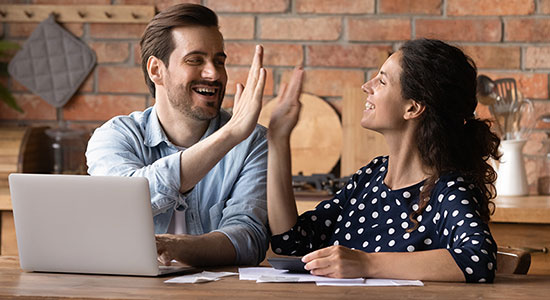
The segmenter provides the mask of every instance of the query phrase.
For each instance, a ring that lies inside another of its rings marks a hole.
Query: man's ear
[[[157,85],[163,85],[164,73],[165,75],[164,70],[165,70],[163,62],[159,59],[154,56],[150,56],[147,61],[147,69],[148,75],[151,81]]]
[[[410,99],[408,101],[407,108],[406,113],[405,111],[404,118],[405,120],[409,120],[417,118],[425,111],[425,105],[422,104],[414,100]]]

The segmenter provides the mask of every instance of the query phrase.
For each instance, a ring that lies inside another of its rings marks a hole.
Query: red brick
[[[111,0],[33,0],[31,1],[35,4],[90,4],[103,5],[107,5],[111,4]]]
[[[186,3],[201,4],[201,0],[184,0],[186,1],[178,0],[155,0],[155,5],[159,12],[171,6],[182,3]]]
[[[284,12],[288,10],[289,4],[289,0],[249,0],[245,1],[239,0],[207,0],[205,4],[210,8],[216,12],[240,12],[238,13],[247,12],[261,13],[272,12]]]
[[[234,39],[238,40],[247,39],[254,39],[254,27],[255,29],[254,21],[254,17],[248,16],[219,16],[219,20],[220,30],[225,39]]]
[[[35,29],[39,23],[9,23],[8,36],[12,37],[23,38],[28,38]],[[83,34],[83,23],[62,23],[61,26],[68,31],[77,37],[81,37]]]
[[[63,108],[63,115],[65,120],[103,121],[118,115],[126,115],[134,111],[145,109],[146,97],[142,96],[112,95],[77,95]]]
[[[391,46],[356,45],[355,45],[350,44],[346,45],[311,45],[307,46],[307,66],[324,66],[366,68],[379,68],[389,56],[389,54],[392,50]]]
[[[407,40],[411,38],[411,22],[409,19],[391,18],[381,18],[378,17],[374,18],[352,18],[348,19],[348,39],[351,41],[384,41]]]
[[[11,91],[20,92],[30,92],[28,89],[16,80],[14,79],[12,79],[10,89]]]
[[[535,0],[455,0],[447,0],[447,15],[452,16],[463,16],[476,15],[487,16],[492,15],[496,16],[511,15],[529,15],[535,12]]]
[[[536,101],[534,102],[535,112],[535,119],[537,120],[535,126],[536,129],[542,129],[549,130],[550,128],[550,123],[546,123],[539,119],[541,116],[550,114],[550,101],[546,100],[544,101]]]
[[[540,0],[539,5],[539,7],[540,13],[545,14],[550,14],[550,0]]]
[[[441,4],[442,6],[442,0],[379,0],[379,12],[382,14],[406,14],[429,15],[441,15],[442,13]]]
[[[2,102],[0,102],[0,120],[56,120],[56,109],[38,96],[31,94],[14,94],[17,104],[22,108],[24,112],[20,113],[10,108]]]
[[[271,65],[278,66],[292,66],[301,65],[304,57],[302,47],[301,45],[287,44],[263,43],[264,51],[264,56],[263,63],[267,66]],[[225,43],[225,50],[228,57],[226,64],[229,65],[244,65],[248,66],[251,64],[256,43]]]
[[[525,54],[525,67],[529,69],[550,69],[550,47],[527,47]]]
[[[134,64],[137,65],[141,66],[141,49],[139,43],[134,43],[132,49],[133,49],[134,57]]]
[[[129,44],[126,42],[93,42],[88,45],[96,52],[96,54],[98,63],[113,63],[124,62],[128,59],[129,55]]]
[[[550,42],[550,19],[546,18],[544,19],[522,18],[515,18],[511,19],[505,19],[505,41],[510,42]]]
[[[90,33],[91,37],[95,38],[122,39],[141,39],[141,36],[146,28],[147,24],[124,24],[96,23],[91,23],[90,26]]]
[[[107,66],[97,66],[98,78],[98,91],[101,92],[126,93],[143,93],[147,95],[148,91],[141,68],[137,67],[129,67]]]
[[[502,36],[500,19],[495,18],[489,19],[420,19],[416,21],[416,37],[418,38],[422,37],[433,38],[452,41],[465,41],[488,42],[499,42]]]
[[[54,4],[58,5],[65,4],[77,4],[81,5],[88,4],[103,5],[107,5],[111,4],[111,0],[32,0],[33,3],[38,4]]]
[[[310,93],[319,96],[334,96],[338,97],[342,96],[345,87],[354,87],[359,88],[365,81],[364,72],[360,71],[350,70],[324,69],[306,69],[305,74],[305,79],[303,88],[303,92]],[[292,70],[284,71],[281,81],[285,83],[289,80]]]
[[[87,92],[93,92],[94,86],[94,72],[92,71],[87,77],[84,81],[79,88],[76,93]]]
[[[360,1],[354,0],[341,0],[337,1],[331,0],[295,0],[295,10],[299,13],[318,13],[341,14],[370,14],[374,13],[375,4],[375,0],[364,0]]]
[[[518,90],[522,93],[524,97],[531,99],[549,99],[548,86],[549,85],[548,78],[548,73],[519,73],[505,72],[487,71],[481,70],[477,73],[486,75],[492,79],[505,78],[509,77],[514,78],[517,82],[517,86]]]
[[[521,63],[521,48],[514,46],[465,46],[461,48],[465,51],[465,53],[473,58],[478,68],[483,69],[520,69]]]
[[[228,67],[227,69],[228,77],[228,81],[226,87],[226,95],[234,95],[236,91],[236,84],[239,83],[245,85],[248,77],[249,68],[245,67]],[[273,70],[266,69],[267,73],[266,83],[264,89],[264,95],[273,95]]]
[[[331,17],[311,17],[289,18],[266,17],[260,19],[260,26],[261,30],[260,37],[262,39],[275,40],[335,40],[339,38],[342,29],[341,18]]]

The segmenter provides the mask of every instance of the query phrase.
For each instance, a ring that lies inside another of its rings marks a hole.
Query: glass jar
[[[53,156],[53,174],[86,174],[85,152],[87,143],[87,134],[86,130],[72,129],[62,126],[60,127],[46,130],[46,134],[50,137]]]

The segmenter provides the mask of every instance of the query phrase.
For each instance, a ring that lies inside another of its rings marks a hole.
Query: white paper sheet
[[[254,267],[250,268],[239,268],[239,280],[254,280],[258,283],[271,282],[315,282],[319,286],[423,286],[423,282],[416,280],[377,279],[350,278],[343,279],[331,278],[307,274],[293,273],[288,273],[288,271],[265,267]]]
[[[238,275],[238,273],[228,272],[214,272],[204,271],[199,273],[181,276],[177,277],[164,281],[164,283],[201,283],[213,281],[216,281],[223,277],[227,276],[231,276]]]

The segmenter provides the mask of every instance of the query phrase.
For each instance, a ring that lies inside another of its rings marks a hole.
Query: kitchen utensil
[[[493,80],[488,77],[484,75],[479,75],[477,78],[477,89],[476,93],[478,101],[482,104],[486,105],[490,105],[494,104],[497,100],[497,96],[495,92],[495,84]]]
[[[515,79],[511,78],[501,78],[494,81],[496,93],[507,103],[511,105],[519,100],[517,86]]]

